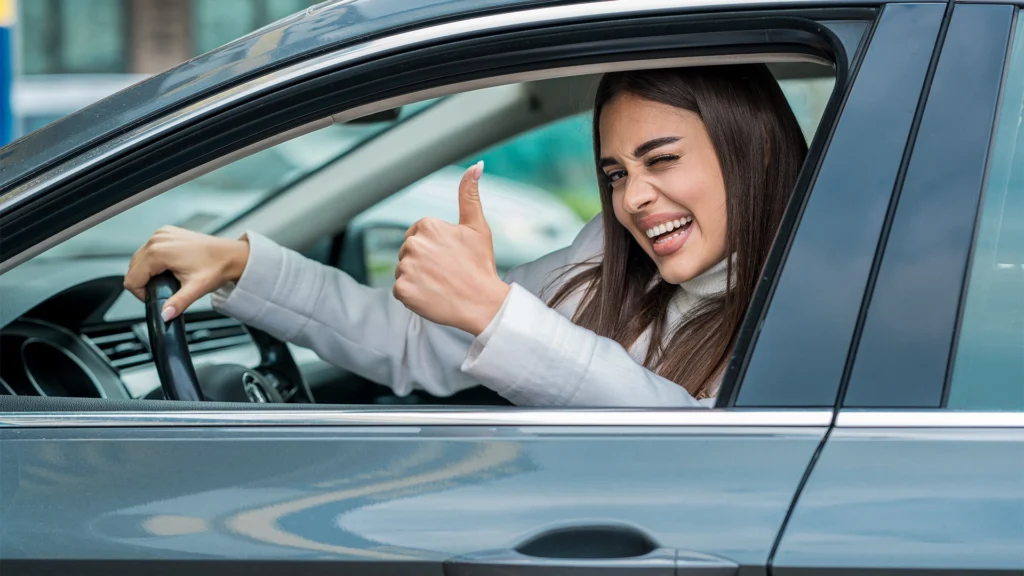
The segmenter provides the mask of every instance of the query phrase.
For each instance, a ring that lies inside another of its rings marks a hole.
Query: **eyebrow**
[[[659,147],[679,141],[682,138],[674,136],[669,136],[650,140],[642,144],[635,149],[633,153],[633,157],[640,157]],[[605,157],[599,161],[599,167],[602,168],[611,165],[619,164],[615,159]]]

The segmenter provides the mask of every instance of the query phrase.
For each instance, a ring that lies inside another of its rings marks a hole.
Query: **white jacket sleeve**
[[[713,406],[713,399],[703,402],[696,401],[685,389],[637,364],[620,344],[575,324],[518,284],[513,283],[510,293],[498,314],[481,336],[487,338],[484,345],[474,344],[461,369],[517,405],[612,407],[688,407]]]
[[[473,335],[457,329],[432,323],[411,312],[386,289],[374,289],[360,284],[342,271],[313,261],[258,234],[248,233],[250,248],[248,263],[237,285],[228,285],[215,292],[212,299],[215,309],[283,340],[312,349],[326,361],[370,380],[389,386],[400,396],[418,387],[441,398],[479,383],[461,371],[460,366],[473,340]]]
[[[599,218],[587,225],[572,245],[512,270],[506,278],[513,286],[498,314],[477,338],[461,330],[432,323],[414,314],[392,296],[391,290],[365,287],[341,271],[312,261],[259,235],[249,233],[250,256],[238,285],[228,285],[212,295],[215,309],[280,338],[314,350],[324,360],[390,388],[403,396],[417,387],[440,397],[483,383],[515,404],[535,406],[618,406],[683,407],[709,405],[713,400],[697,402],[680,386],[649,371],[635,361],[619,344],[574,324],[562,312],[548,307],[539,297],[570,265],[599,254],[601,233]]]

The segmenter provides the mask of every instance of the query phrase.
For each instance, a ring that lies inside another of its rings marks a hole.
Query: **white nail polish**
[[[161,315],[162,320],[166,323],[173,317],[176,311],[173,306],[168,306],[162,310]]]

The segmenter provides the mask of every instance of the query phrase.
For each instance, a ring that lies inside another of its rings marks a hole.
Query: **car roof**
[[[215,91],[290,63],[313,53],[332,49],[385,33],[412,28],[465,16],[498,12],[514,8],[573,3],[587,0],[330,0],[292,15],[164,72],[151,77],[63,118],[0,149],[0,188],[28,178],[67,157],[98,142],[106,140],[160,114]]]

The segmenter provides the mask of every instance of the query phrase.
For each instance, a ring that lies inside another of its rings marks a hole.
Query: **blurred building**
[[[6,144],[12,137],[15,132],[14,123],[15,125],[11,103],[13,71],[13,54],[12,30],[14,25],[15,13],[13,0],[0,0],[0,146]]]
[[[320,2],[322,0],[20,0],[19,5],[20,72],[25,75],[42,74],[150,74],[159,72],[246,34],[267,24]]]
[[[315,4],[322,0],[20,0],[18,19],[20,73],[24,75],[51,74],[152,74],[166,69],[286,16]]]
[[[324,0],[15,0],[0,0],[17,6],[15,25],[15,78],[9,102],[13,110],[13,137],[24,135],[153,74],[158,73],[275,21],[319,3]],[[7,98],[0,93],[0,104],[7,104]]]

